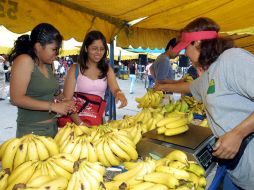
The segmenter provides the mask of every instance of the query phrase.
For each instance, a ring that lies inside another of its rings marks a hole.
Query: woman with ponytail
[[[74,106],[74,102],[64,100],[58,103],[54,103],[55,95],[59,88],[59,85],[53,73],[53,68],[52,64],[58,54],[60,48],[62,43],[62,37],[58,30],[52,25],[45,23],[41,23],[32,30],[31,35],[22,35],[15,41],[15,45],[10,54],[10,61],[13,62],[10,85],[11,104],[18,106],[17,129],[16,136],[19,137],[29,133],[54,137],[57,132],[56,114],[61,114],[65,115],[69,112],[71,112]]]

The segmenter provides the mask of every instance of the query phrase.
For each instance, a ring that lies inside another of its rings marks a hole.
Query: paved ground
[[[15,136],[16,126],[17,108],[9,103],[9,101],[6,97],[6,100],[2,101],[0,101],[0,144],[4,141],[10,138]],[[119,109],[117,109],[116,113],[118,114],[116,115],[117,119],[121,119],[124,115],[134,115],[140,110],[137,108],[137,104],[135,101],[135,97],[139,97],[144,95],[146,91],[145,86],[145,82],[140,80],[136,81],[134,94],[129,94],[130,80],[122,80],[118,79],[118,84],[119,82],[120,87],[125,94],[128,100],[128,104],[125,108]],[[9,83],[7,83],[6,86],[6,93],[8,96]]]

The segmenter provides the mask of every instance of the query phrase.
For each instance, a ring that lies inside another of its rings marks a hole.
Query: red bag
[[[95,125],[99,125],[103,123],[103,116],[105,111],[106,105],[106,101],[104,100],[99,96],[91,94],[78,92],[74,92],[74,100],[76,107],[77,112],[82,121],[86,124],[88,124],[91,126]],[[70,116],[66,115],[68,116],[62,116],[58,118],[58,125],[59,127],[63,127],[65,126],[67,122],[73,122]]]

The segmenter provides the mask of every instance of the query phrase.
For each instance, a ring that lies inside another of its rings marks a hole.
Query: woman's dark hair
[[[57,43],[58,49],[61,47],[63,38],[59,31],[53,26],[50,24],[46,23],[42,23],[38,25],[31,31],[31,35],[23,35],[17,38],[17,39],[14,44],[14,46],[10,53],[9,58],[11,62],[18,56],[22,54],[26,54],[30,55],[34,62],[37,58],[34,47],[37,42],[38,42],[43,46],[55,42]]]
[[[220,37],[218,38],[206,40],[201,40],[200,49],[199,63],[201,67],[205,70],[207,70],[212,63],[226,50],[231,48],[234,47],[233,39]],[[208,18],[201,17],[196,19],[187,25],[182,31],[183,32],[188,32],[207,31],[214,31],[219,32],[220,28],[214,21]]]
[[[101,74],[99,76],[100,79],[106,77],[109,67],[108,63],[106,63],[106,58],[108,51],[108,47],[107,45],[105,36],[99,31],[91,31],[86,35],[81,48],[80,53],[78,57],[78,62],[80,65],[80,70],[83,75],[86,69],[88,69],[87,63],[88,59],[88,55],[87,51],[86,51],[91,44],[96,40],[101,40],[104,46],[105,50],[105,52],[102,58],[97,65],[97,67],[101,72]]]

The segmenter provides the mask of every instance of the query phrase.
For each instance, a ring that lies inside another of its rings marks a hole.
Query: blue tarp
[[[138,48],[126,48],[128,49],[124,49],[131,52],[140,53],[164,53],[165,51],[164,47],[163,49],[156,49],[158,48],[153,49],[147,48],[148,49]]]

